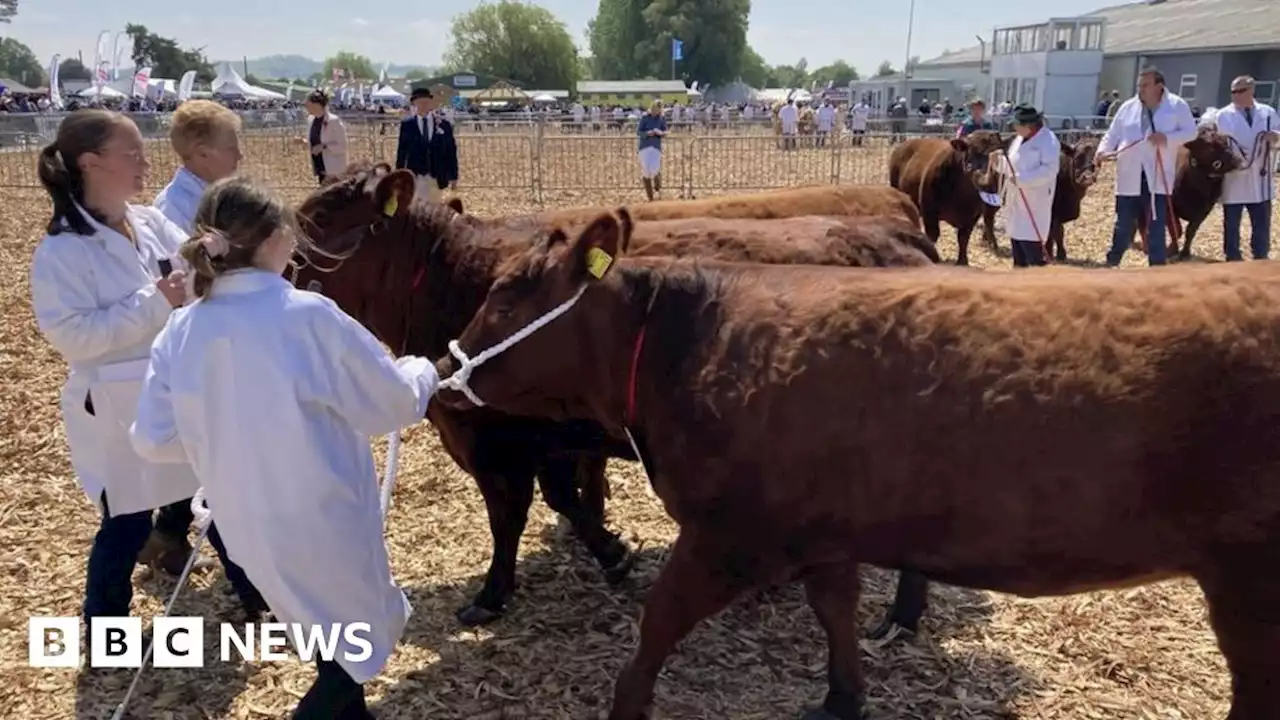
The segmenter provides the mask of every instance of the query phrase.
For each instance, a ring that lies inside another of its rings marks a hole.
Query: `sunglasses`
[[[1232,89],[1231,92],[1232,95],[1242,94],[1252,89],[1250,88],[1239,88],[1237,89]]]

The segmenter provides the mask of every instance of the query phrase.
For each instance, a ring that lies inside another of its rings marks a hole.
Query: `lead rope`
[[[199,552],[211,526],[212,516],[204,501],[204,489],[199,487],[191,501],[191,509],[194,516],[194,523],[199,531],[182,572],[166,606],[163,617],[169,617],[179,595],[185,586],[191,571],[198,558]],[[116,708],[112,716],[112,720],[121,720],[145,670],[148,666],[153,654],[155,639],[154,634],[147,646],[141,664],[137,670],[124,698]]]

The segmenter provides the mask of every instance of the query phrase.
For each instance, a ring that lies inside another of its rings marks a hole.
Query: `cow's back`
[[[964,174],[961,159],[948,140],[939,138],[912,138],[897,146],[890,155],[889,168],[890,186],[906,194],[922,214],[936,213],[938,217],[951,223],[977,216],[981,211],[981,201],[972,183]]]

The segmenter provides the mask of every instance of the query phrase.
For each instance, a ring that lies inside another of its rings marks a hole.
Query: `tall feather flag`
[[[93,83],[96,88],[100,88],[105,85],[108,79],[104,71],[104,65],[109,62],[107,58],[110,47],[110,31],[104,30],[99,35],[96,44],[95,53],[95,57],[93,65]]]
[[[55,54],[52,59],[48,75],[49,77],[49,97],[50,103],[54,109],[61,109],[63,105],[59,87],[59,70],[61,58],[59,54]]]
[[[288,84],[286,88],[285,96],[287,101],[292,101],[292,95],[295,85],[294,81],[291,80]]]
[[[189,70],[181,77],[177,93],[177,99],[179,103],[184,102],[190,98],[194,82],[197,74],[195,70]]]
[[[389,70],[389,61],[385,62],[379,74],[378,82],[378,86],[383,86],[387,83],[387,79]]]
[[[111,76],[112,82],[119,81],[119,71],[122,64],[126,46],[122,43],[130,37],[123,31],[116,34],[113,42]]]
[[[152,67],[145,67],[136,71],[132,85],[131,96],[139,98],[146,97],[149,85],[150,75],[152,71]]]

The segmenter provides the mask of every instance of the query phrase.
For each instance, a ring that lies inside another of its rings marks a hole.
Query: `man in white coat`
[[[1196,138],[1197,124],[1188,103],[1166,89],[1163,74],[1152,68],[1146,68],[1139,77],[1138,94],[1121,105],[1101,143],[1095,157],[1096,165],[1114,160],[1116,164],[1116,217],[1111,248],[1105,261],[1109,267],[1117,267],[1132,243],[1139,221],[1145,215],[1148,219],[1149,265],[1166,265],[1166,219],[1170,210],[1179,147]]]
[[[816,115],[817,127],[817,145],[820,147],[825,146],[827,139],[833,130],[835,118],[835,110],[829,99],[824,99]]]
[[[1256,101],[1254,96],[1255,80],[1248,76],[1234,78],[1231,85],[1232,103],[1216,113],[1213,121],[1220,132],[1231,137],[1243,152],[1245,166],[1224,176],[1222,190],[1224,254],[1228,261],[1241,261],[1241,222],[1243,214],[1248,213],[1251,227],[1251,247],[1253,260],[1266,259],[1269,253],[1272,204],[1274,197],[1272,159],[1275,145],[1280,139],[1280,120],[1272,107]]]
[[[783,149],[795,149],[798,130],[798,123],[799,113],[793,99],[789,98],[786,103],[777,111],[783,140]]]
[[[867,131],[869,118],[871,113],[871,108],[864,97],[859,99],[850,110],[850,128],[852,135],[852,146],[861,146]]]
[[[1004,176],[1006,193],[1002,206],[1007,214],[1006,222],[1011,239],[1013,267],[1039,266],[1046,264],[1046,241],[1052,215],[1052,209],[1060,163],[1060,143],[1053,132],[1044,126],[1043,116],[1030,104],[1022,104],[1013,110],[1014,129],[1017,136],[1011,143],[1007,156],[998,151],[992,157],[995,169]]]

